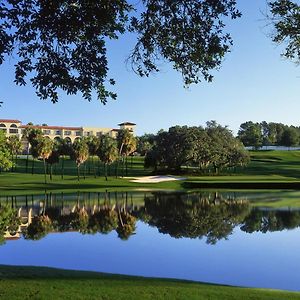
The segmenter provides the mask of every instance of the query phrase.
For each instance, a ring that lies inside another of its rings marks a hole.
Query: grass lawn
[[[120,177],[116,179],[114,166],[111,167],[109,180],[105,181],[103,173],[103,165],[99,163],[96,158],[89,160],[86,165],[86,179],[83,179],[84,167],[81,168],[81,178],[79,182],[77,180],[75,163],[68,159],[64,160],[64,178],[63,181],[61,175],[62,169],[62,162],[53,168],[54,173],[52,182],[48,179],[47,185],[44,184],[43,170],[43,166],[42,162],[29,160],[26,169],[26,156],[19,159],[17,168],[15,172],[2,172],[0,175],[0,194],[5,195],[34,194],[43,192],[44,190],[52,191],[56,190],[62,192],[91,191],[118,190],[147,189],[159,189],[178,190],[200,188],[206,188],[255,189],[259,188],[264,189],[300,189],[300,151],[251,151],[251,162],[247,167],[234,170],[230,173],[225,173],[222,175],[207,175],[201,176],[188,174],[185,181],[155,183],[132,183],[129,179]],[[143,176],[150,175],[152,171],[143,169],[143,157],[134,157],[132,161],[128,159],[128,177]],[[121,167],[118,175],[123,175]],[[97,177],[93,176],[96,172]],[[32,166],[34,167],[32,175]]]
[[[110,299],[122,299],[126,300],[131,299],[172,299],[223,300],[249,300],[275,300],[300,299],[300,293],[283,291],[244,288],[216,285],[185,281],[166,279],[158,279],[126,276],[105,274],[92,272],[72,271],[40,267],[24,267],[0,266],[0,299]]]

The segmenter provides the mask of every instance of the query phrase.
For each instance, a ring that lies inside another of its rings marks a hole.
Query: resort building
[[[100,136],[106,134],[114,138],[116,138],[118,131],[124,129],[128,129],[133,135],[135,128],[136,124],[131,122],[125,122],[118,124],[119,128],[117,129],[112,128],[92,127],[88,127],[82,126],[78,127],[60,126],[52,126],[44,125],[46,126],[34,125],[23,125],[20,120],[8,119],[0,119],[0,130],[4,131],[7,137],[14,135],[18,136],[21,139],[23,135],[25,128],[31,127],[34,128],[38,128],[42,130],[44,136],[48,137],[53,140],[58,139],[64,139],[71,143],[72,143],[77,139],[82,137],[93,136]],[[28,148],[27,142],[23,140],[24,144],[24,149]]]

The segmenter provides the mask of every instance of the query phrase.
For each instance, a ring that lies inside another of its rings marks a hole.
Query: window
[[[2,123],[0,125],[0,130],[2,131],[7,132],[6,125]]]
[[[14,124],[13,124],[10,126],[9,133],[16,134],[18,133],[18,130],[16,125]]]
[[[81,131],[76,131],[76,135],[75,133],[76,136],[81,136]]]
[[[101,137],[102,136],[102,132],[98,132],[96,133],[97,137]]]
[[[47,135],[50,135],[51,134],[51,130],[43,130],[43,133]]]
[[[67,136],[71,135],[71,131],[64,131],[64,135],[68,135]]]
[[[57,135],[61,135],[61,130],[56,130],[55,133]]]

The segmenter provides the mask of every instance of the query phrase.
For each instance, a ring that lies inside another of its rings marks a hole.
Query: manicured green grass
[[[113,275],[91,272],[71,271],[39,267],[22,267],[0,266],[0,299],[98,299],[122,299],[126,300],[131,299],[172,299],[223,300],[277,300],[300,299],[300,293],[283,291],[244,288],[216,285],[185,281],[166,279],[159,279]]]
[[[189,178],[185,187],[188,188],[225,188],[226,186],[229,188],[264,188],[262,189],[271,188],[284,188],[282,189],[300,188],[300,151],[251,151],[251,162],[246,168],[238,168],[226,174],[215,176],[195,176]]]
[[[15,172],[2,172],[0,175],[0,191],[1,195],[19,195],[43,193],[45,191],[56,191],[68,193],[73,193],[79,191],[116,191],[121,190],[123,191],[135,189],[181,189],[181,184],[178,182],[169,182],[154,184],[139,184],[131,182],[127,177],[124,170],[124,177],[122,177],[122,169],[120,165],[117,179],[115,175],[115,166],[111,166],[110,175],[107,182],[104,177],[103,165],[97,163],[96,158],[94,159],[96,168],[96,178],[94,175],[93,165],[91,161],[87,162],[85,180],[83,175],[84,167],[81,167],[81,172],[80,181],[78,181],[75,163],[67,158],[64,163],[64,175],[62,180],[61,171],[61,163],[53,169],[54,173],[53,180],[47,179],[47,184],[44,183],[43,165],[41,161],[35,160],[34,165],[34,171],[32,175],[32,161],[29,160],[27,172],[26,171],[26,157],[23,157],[18,160],[18,164]],[[150,175],[152,171],[143,169],[143,157],[134,157],[131,165],[131,158],[128,159],[128,177],[143,176]],[[89,170],[90,163],[90,172]]]
[[[58,177],[54,176],[54,179],[46,184],[44,184],[44,176],[40,174],[30,175],[32,174],[8,173],[0,175],[0,191],[1,195],[15,195],[36,194],[40,194],[46,191],[57,191],[67,193],[72,193],[80,191],[127,191],[137,189],[141,190],[150,189],[164,189],[171,190],[182,189],[180,182],[168,182],[160,183],[140,184],[131,182],[130,179],[110,177],[107,182],[103,177],[95,178],[91,176],[81,180],[78,182],[76,176],[65,176],[63,181]]]
[[[5,195],[34,194],[47,190],[50,191],[58,190],[64,192],[115,190],[150,189],[186,190],[197,188],[206,188],[253,189],[257,188],[266,189],[300,189],[300,151],[251,151],[251,162],[246,168],[239,168],[218,176],[212,175],[197,176],[187,175],[185,181],[140,184],[130,182],[129,178],[122,178],[122,169],[119,170],[119,178],[115,178],[115,170],[114,166],[111,167],[109,180],[105,182],[103,172],[103,166],[97,160],[97,158],[91,159],[86,163],[86,179],[84,180],[82,175],[80,182],[77,181],[75,164],[71,160],[66,159],[64,164],[65,168],[63,181],[61,177],[62,162],[53,168],[54,172],[53,181],[48,180],[48,185],[44,185],[43,168],[42,162],[35,160],[34,167],[34,175],[31,174],[31,169],[32,161],[29,161],[26,174],[26,156],[19,159],[16,172],[3,172],[0,176],[0,194]],[[131,159],[128,160],[128,177],[143,176],[150,175],[151,171],[143,168],[143,157],[134,157],[131,164]],[[83,175],[83,166],[80,173]],[[97,177],[93,177],[96,171]]]

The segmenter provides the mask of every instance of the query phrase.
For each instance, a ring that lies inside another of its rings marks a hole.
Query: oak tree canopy
[[[225,54],[230,51],[232,39],[225,26],[230,20],[239,18],[242,14],[237,8],[237,0],[142,0],[138,2],[126,0],[3,0],[0,3],[0,65],[11,56],[15,62],[15,84],[24,85],[30,81],[40,99],[49,99],[54,103],[58,101],[58,91],[62,90],[71,95],[80,92],[86,100],[92,100],[92,92],[96,90],[97,98],[104,104],[109,98],[116,99],[116,94],[110,89],[115,83],[114,79],[108,77],[108,63],[107,40],[116,40],[123,34],[130,33],[136,37],[136,43],[128,57],[134,71],[141,76],[147,76],[153,72],[157,72],[162,62],[170,62],[173,68],[182,74],[184,85],[189,85],[203,80],[212,81],[212,70],[219,68]],[[285,0],[269,1],[270,11],[275,30],[273,41],[278,43],[288,41],[286,57],[299,60],[300,54],[299,39],[300,23],[298,1]]]
[[[242,14],[236,9],[236,0],[143,0],[137,9],[130,1],[122,0],[7,0],[0,2],[0,65],[11,55],[16,60],[15,67],[15,84],[24,86],[29,79],[40,99],[49,99],[53,102],[58,102],[58,90],[62,89],[68,94],[75,94],[80,91],[85,99],[92,100],[92,91],[96,91],[97,97],[102,103],[106,103],[108,98],[116,99],[116,94],[110,90],[110,85],[114,85],[115,80],[108,78],[108,61],[106,44],[109,39],[116,39],[127,32],[135,34],[137,39],[134,49],[128,54],[129,60],[135,72],[142,76],[147,76],[152,72],[158,71],[158,65],[163,61],[170,61],[174,69],[182,73],[184,84],[198,83],[202,78],[208,81],[212,80],[211,70],[219,67],[224,56],[229,50],[232,41],[230,36],[224,29],[224,21],[229,18],[236,19]]]

